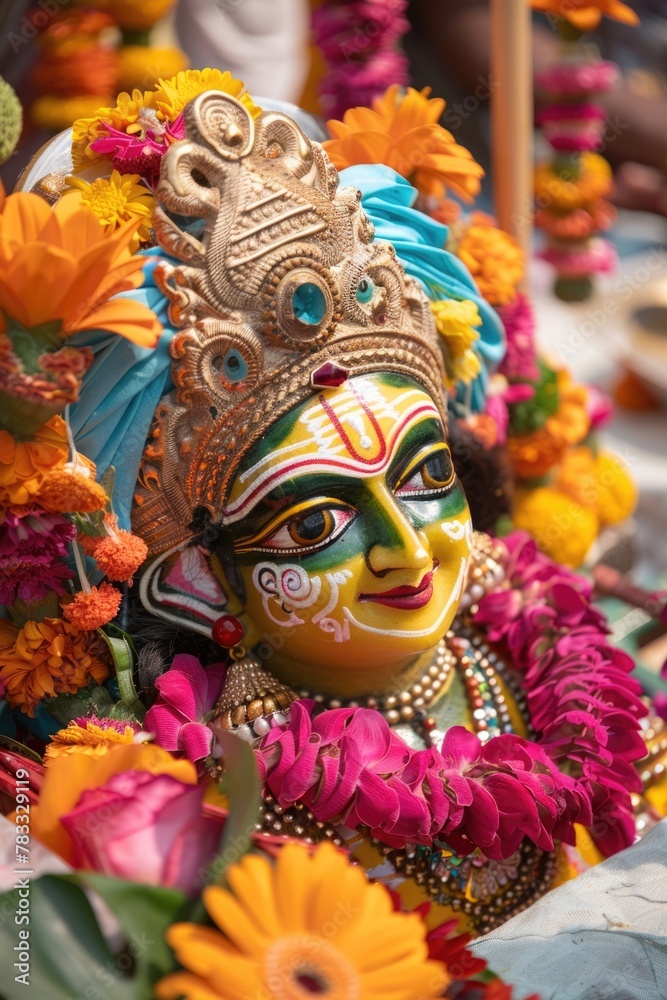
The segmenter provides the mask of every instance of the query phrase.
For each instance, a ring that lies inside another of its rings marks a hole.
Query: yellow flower
[[[581,565],[586,554],[598,534],[599,522],[595,511],[583,507],[570,497],[558,490],[547,487],[541,487],[534,489],[520,488],[515,492],[513,518],[515,527],[531,534],[542,551],[562,564],[575,568]]]
[[[602,525],[609,525],[618,523],[630,517],[634,510],[637,500],[637,488],[628,470],[617,456],[607,451],[602,451],[598,454],[595,464],[595,476],[597,491],[597,513]]]
[[[222,91],[236,97],[248,110],[254,119],[261,115],[262,109],[253,103],[252,99],[245,91],[244,85],[228,71],[223,72],[218,69],[205,69],[203,70],[186,70],[178,73],[169,80],[160,79],[155,94],[155,98],[159,117],[173,121],[188,103],[200,94],[208,90]]]
[[[58,757],[80,754],[97,758],[105,756],[112,747],[119,744],[134,744],[135,729],[127,723],[114,722],[113,720],[98,720],[98,724],[88,718],[83,726],[73,719],[67,727],[54,734],[46,747],[44,759],[47,765]]]
[[[538,164],[535,175],[535,194],[538,208],[556,210],[567,213],[595,202],[610,195],[612,187],[612,173],[610,165],[604,158],[593,152],[584,152],[578,159],[577,171],[555,173],[551,163]]]
[[[68,128],[78,119],[93,115],[101,100],[100,95],[80,95],[72,97],[62,97],[50,94],[45,94],[36,98],[30,106],[30,118],[36,127],[55,132]]]
[[[469,300],[441,300],[430,303],[437,330],[445,341],[445,362],[447,373],[452,382],[461,381],[468,384],[481,372],[481,364],[472,346],[479,338],[479,332],[475,327],[481,325],[481,318],[476,304]]]
[[[466,148],[457,145],[452,134],[437,123],[446,107],[443,99],[429,99],[430,88],[419,91],[409,87],[404,94],[396,84],[373,103],[373,109],[361,107],[348,110],[341,121],[331,120],[327,124],[333,138],[322,144],[338,171],[355,164],[384,163],[409,180],[422,193],[440,197],[447,188],[468,201],[479,193],[481,176],[485,173]]]
[[[310,854],[305,846],[293,843],[283,847],[274,865],[264,856],[248,855],[226,871],[231,892],[215,886],[204,890],[204,902],[216,928],[185,923],[172,925],[165,936],[185,969],[160,980],[155,987],[156,1000],[256,1000],[307,1000],[313,993],[334,1000],[423,1000],[441,996],[450,979],[441,963],[427,959],[426,928],[418,915],[394,912],[389,894],[382,886],[369,884],[361,868],[351,865],[345,856],[325,841]]]
[[[531,0],[531,4],[534,9],[550,13],[565,18],[578,29],[583,32],[595,29],[599,24],[603,15],[624,23],[634,25],[639,24],[639,19],[636,13],[628,6],[618,0],[560,0]]]
[[[105,234],[93,212],[82,204],[82,193],[72,190],[70,194],[62,196],[52,209],[39,195],[21,192],[8,196],[0,212],[0,312],[11,317],[28,329],[58,320],[61,324],[59,335],[63,338],[85,329],[101,329],[123,336],[144,347],[155,347],[162,328],[155,315],[143,304],[129,299],[117,297],[117,293],[138,287],[143,283],[142,258],[131,254],[130,244],[140,220],[130,222],[116,232]]]
[[[21,628],[8,620],[0,620],[0,677],[5,687],[5,698],[11,707],[18,707],[32,717],[39,700],[63,693],[74,693],[94,680],[101,684],[109,675],[107,644],[95,633],[83,633],[73,626],[59,618],[45,618],[42,622],[29,621]]]
[[[100,107],[99,102],[91,117],[82,116],[74,121],[72,128],[73,137],[72,148],[73,171],[78,172],[98,161],[101,157],[90,149],[90,144],[102,135],[106,135],[105,123],[122,132],[133,133],[141,133],[142,127],[141,118],[146,109],[155,109],[155,94],[151,91],[143,92],[136,88],[131,93],[123,92],[119,94],[114,107]]]
[[[109,179],[99,178],[91,182],[72,176],[66,179],[71,191],[65,191],[62,197],[70,197],[78,195],[80,202],[92,211],[104,228],[106,234],[112,233],[126,223],[141,220],[131,246],[133,252],[138,249],[140,242],[150,240],[150,226],[155,203],[152,193],[141,183],[141,177],[137,174],[129,174],[121,175],[117,170],[113,170]]]
[[[139,81],[148,86],[155,86],[161,77],[169,78],[184,70],[188,67],[188,59],[184,52],[174,47],[160,48],[137,45],[128,45],[122,47],[118,52],[118,75],[119,85],[125,89],[132,89]]]
[[[475,213],[458,246],[457,254],[470,271],[482,295],[492,306],[504,306],[516,297],[516,287],[523,276],[524,266],[522,253],[515,239],[504,231],[489,223],[485,217]]]

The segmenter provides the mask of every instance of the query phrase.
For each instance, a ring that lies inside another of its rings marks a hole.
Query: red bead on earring
[[[212,638],[216,643],[225,648],[231,648],[237,645],[242,641],[245,631],[243,623],[236,617],[230,614],[224,614],[212,624]]]

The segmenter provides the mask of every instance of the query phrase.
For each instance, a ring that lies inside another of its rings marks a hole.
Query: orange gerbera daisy
[[[274,865],[266,857],[248,854],[225,872],[231,891],[216,886],[204,889],[204,902],[216,928],[181,922],[168,928],[166,938],[184,969],[158,981],[154,991],[158,1000],[241,1000],[260,996],[270,1000],[295,1000],[317,994],[325,999],[362,998],[366,1000],[424,1000],[441,996],[450,979],[443,964],[429,959],[425,926],[419,915],[395,912],[389,893],[382,886],[369,884],[364,872],[326,841],[310,853],[307,847],[293,843],[282,848]]]
[[[397,85],[392,85],[383,96],[375,101],[372,109],[362,107],[348,110],[341,121],[332,120],[327,123],[333,138],[322,145],[338,170],[357,164],[384,163],[409,180],[421,193],[441,197],[446,189],[469,201],[479,193],[483,169],[473,158],[469,151],[456,143],[452,134],[437,123],[446,107],[443,99],[429,99],[430,87],[419,91],[409,87],[404,94]]]
[[[42,622],[28,621],[22,628],[7,620],[0,620],[0,679],[5,685],[5,698],[11,707],[19,707],[30,716],[34,715],[35,708],[42,699],[64,693],[73,694],[93,681],[101,683],[109,677],[108,651],[105,642],[95,633],[85,633],[59,618],[45,618]]]
[[[85,329],[102,329],[122,336],[144,347],[154,347],[162,330],[157,317],[145,306],[128,298],[115,297],[117,293],[139,287],[142,282],[142,258],[133,257],[129,249],[140,221],[130,222],[107,236],[92,211],[81,205],[79,197],[64,197],[52,208],[38,195],[21,192],[7,196],[0,219],[0,311],[28,329],[49,323],[60,324],[60,329],[53,332],[65,337]]]
[[[531,6],[535,9],[564,18],[582,32],[592,30],[598,26],[603,15],[624,23],[634,25],[640,23],[637,15],[630,7],[618,0],[531,0]]]

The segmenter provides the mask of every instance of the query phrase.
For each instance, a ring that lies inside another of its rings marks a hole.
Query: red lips
[[[433,587],[432,582],[434,569],[425,575],[418,586],[400,586],[384,592],[372,594],[361,594],[359,600],[363,602],[371,601],[397,609],[410,610],[420,609],[428,604],[433,594]]]

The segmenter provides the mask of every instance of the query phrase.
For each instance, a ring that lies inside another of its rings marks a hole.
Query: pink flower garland
[[[407,84],[409,80],[407,58],[399,47],[400,39],[410,26],[405,16],[408,0],[357,0],[352,3],[329,0],[312,12],[312,25],[315,42],[320,47],[327,64],[327,71],[320,86],[320,96],[327,116],[340,119],[350,107],[369,106],[393,83]]]
[[[374,837],[395,848],[410,842],[430,845],[437,835],[462,854],[480,847],[489,858],[507,858],[526,836],[544,850],[552,850],[556,840],[574,844],[574,822],[590,826],[600,848],[608,855],[632,843],[635,834],[629,793],[642,786],[631,763],[646,753],[637,722],[646,711],[638,697],[639,684],[627,675],[633,667],[630,657],[606,644],[604,618],[590,604],[590,584],[541,555],[528,536],[518,532],[504,540],[508,549],[507,577],[511,588],[483,597],[474,620],[488,626],[489,640],[506,644],[516,667],[524,673],[531,722],[540,735],[536,743],[505,733],[484,744],[464,727],[450,728],[440,749],[413,750],[398,737],[379,713],[363,708],[341,708],[315,714],[313,701],[295,701],[289,723],[268,733],[256,751],[261,778],[283,808],[302,800],[319,821],[369,827]]]
[[[594,820],[591,832],[600,850],[608,856],[632,844],[636,835],[630,793],[641,791],[641,781],[632,763],[645,756],[646,750],[640,731],[640,719],[646,715],[639,682],[629,675],[634,667],[630,656],[608,643],[605,619],[591,604],[592,583],[555,563],[539,552],[535,543],[527,534],[516,532],[504,539],[509,555],[506,572],[511,589],[487,595],[481,601],[474,621],[487,627],[489,641],[505,643],[514,665],[523,672],[529,715],[538,736],[538,743],[562,771],[576,778],[590,799]]]

